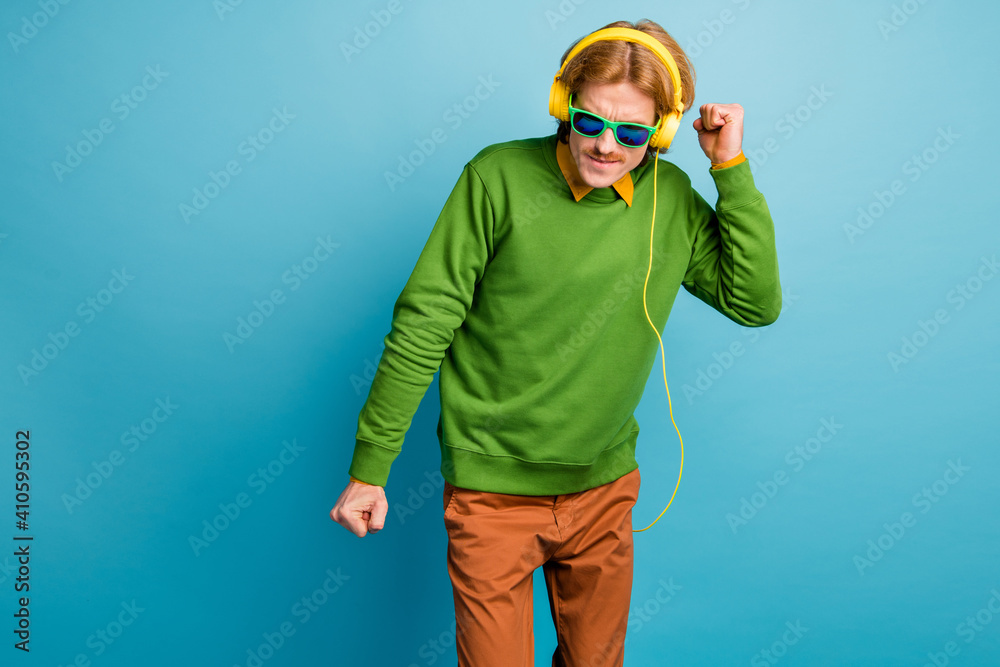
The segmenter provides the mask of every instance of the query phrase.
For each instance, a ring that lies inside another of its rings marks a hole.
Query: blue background
[[[990,264],[1000,250],[992,160],[997,154],[997,4],[983,1],[794,3],[751,0],[672,3],[582,1],[471,3],[374,2],[98,3],[17,0],[0,7],[0,202],[2,525],[3,664],[179,665],[293,665],[455,665],[453,612],[440,507],[437,381],[421,404],[386,489],[391,509],[384,532],[360,541],[327,517],[346,481],[358,415],[390,324],[392,307],[463,164],[488,143],[551,133],[545,102],[560,55],[573,40],[613,20],[657,19],[688,49],[699,75],[696,102],[738,102],[746,109],[744,146],[775,221],[786,310],[770,328],[744,330],[682,291],[663,336],[675,415],[686,445],[684,476],[674,505],[653,528],[636,536],[636,565],[626,657],[631,665],[924,665],[985,665],[1000,660],[1000,590],[996,427],[1000,282]],[[657,362],[638,412],[643,483],[634,525],[647,526],[671,497],[680,458]],[[31,536],[31,653],[13,649],[16,567],[12,536]],[[27,532],[15,529],[13,480],[16,431],[31,430],[31,513]],[[710,202],[717,197],[688,115],[667,158],[682,167]],[[535,597],[537,665],[548,665],[555,640],[538,572]],[[399,182],[386,181],[439,127],[446,137]],[[487,98],[468,103],[482,77],[495,83]],[[240,318],[256,321],[235,344]]]

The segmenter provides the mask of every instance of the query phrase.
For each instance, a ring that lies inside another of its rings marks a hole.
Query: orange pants
[[[534,665],[533,604],[533,572],[542,565],[558,644],[552,660],[553,667],[610,667],[623,665],[624,647],[633,576],[632,510],[638,498],[640,475],[637,469],[610,483],[580,492],[553,496],[532,496],[492,493],[460,488],[446,482],[443,495],[444,521],[448,534],[447,565],[453,587],[456,618],[456,642],[459,667],[530,667]]]

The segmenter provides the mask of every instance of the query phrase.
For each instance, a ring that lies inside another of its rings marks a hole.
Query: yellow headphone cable
[[[650,245],[649,266],[643,288],[643,305],[647,320],[657,336],[660,347],[664,382],[667,393],[669,411],[671,420],[677,432],[680,443],[681,455],[680,467],[677,482],[670,500],[664,509],[648,527],[636,530],[632,532],[642,532],[653,526],[667,510],[675,497],[680,484],[683,470],[684,454],[683,440],[673,416],[671,400],[665,372],[665,355],[662,340],[656,327],[650,318],[646,304],[646,289],[652,265],[653,232],[655,221],[657,197],[657,170],[659,149],[657,148],[654,157],[654,195],[653,212],[650,235]]]

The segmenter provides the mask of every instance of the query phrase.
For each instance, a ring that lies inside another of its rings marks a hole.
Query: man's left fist
[[[700,117],[693,122],[693,127],[698,133],[701,148],[713,163],[717,164],[725,162],[739,155],[742,149],[743,121],[744,111],[740,104],[728,104],[708,103],[700,107]]]

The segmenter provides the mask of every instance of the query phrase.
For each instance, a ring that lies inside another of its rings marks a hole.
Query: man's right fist
[[[384,527],[388,506],[383,487],[350,481],[338,499],[335,505],[330,512],[331,519],[340,524],[359,537],[363,537],[369,533],[376,533]]]

